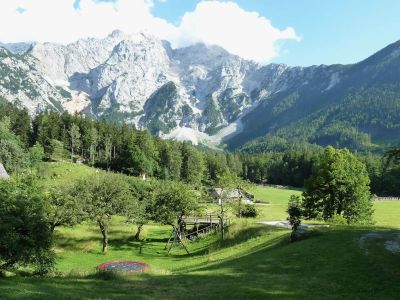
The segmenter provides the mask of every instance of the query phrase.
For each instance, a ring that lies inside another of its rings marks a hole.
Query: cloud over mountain
[[[194,12],[187,12],[183,17],[179,27],[179,34],[177,38],[173,39],[177,46],[186,46],[198,42],[203,42],[210,45],[215,44],[220,46],[232,53],[247,59],[263,62],[267,61],[274,57],[278,54],[277,42],[283,40],[299,40],[293,28],[287,28],[283,30],[279,30],[272,25],[271,21],[255,12],[249,12],[242,9],[235,3],[231,2],[209,1],[204,1],[199,3]]]
[[[283,30],[274,27],[269,20],[255,12],[246,11],[233,2],[207,1],[200,1],[194,11],[185,13],[179,24],[175,25],[152,14],[153,1],[145,0],[118,0],[114,1],[77,0],[8,0],[2,2],[0,13],[0,42],[12,42],[29,41],[69,43],[83,37],[104,37],[116,28],[128,33],[145,32],[160,38],[169,40],[175,47],[186,46],[199,42],[218,45],[237,55],[260,62],[265,62],[278,55],[277,42],[284,40],[299,40],[293,28],[289,27]]]

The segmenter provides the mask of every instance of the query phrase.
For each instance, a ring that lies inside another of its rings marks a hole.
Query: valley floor
[[[256,219],[237,220],[229,229],[226,241],[220,242],[218,235],[212,234],[188,245],[191,255],[186,255],[182,249],[174,249],[168,257],[163,247],[171,232],[170,227],[151,224],[146,226],[140,243],[133,240],[135,228],[125,224],[123,218],[114,218],[110,237],[110,251],[105,255],[101,254],[101,241],[98,228],[90,223],[68,228],[57,229],[55,250],[58,257],[57,272],[51,276],[37,277],[22,273],[10,278],[0,278],[0,299],[210,299],[400,299],[400,253],[394,248],[387,247],[388,243],[394,245],[400,241],[400,202],[375,202],[375,215],[376,225],[372,227],[334,226],[313,231],[310,238],[296,243],[289,243],[290,231],[258,224],[257,221],[285,220],[286,216],[285,210],[289,196],[300,191],[257,187],[255,191],[256,198],[269,201],[268,205],[260,205],[261,215]],[[132,275],[104,274],[96,273],[96,266],[102,262],[120,259],[138,260],[150,264],[151,269],[141,274]],[[83,165],[80,171],[87,172]]]

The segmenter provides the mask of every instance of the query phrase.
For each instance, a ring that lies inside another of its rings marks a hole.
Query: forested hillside
[[[135,176],[143,176],[166,180],[181,181],[197,186],[208,185],[227,172],[234,174],[254,183],[265,183],[303,187],[305,182],[309,178],[314,167],[318,162],[323,151],[322,147],[305,143],[285,144],[282,139],[274,138],[274,142],[268,145],[276,150],[263,153],[230,152],[214,151],[193,146],[189,143],[164,140],[153,136],[147,131],[138,130],[131,126],[112,123],[102,120],[96,120],[66,113],[47,112],[38,115],[32,119],[26,109],[20,109],[4,100],[0,101],[0,160],[11,174],[20,172],[39,161],[74,161]],[[371,180],[371,191],[379,195],[393,195],[400,194],[400,166],[393,161],[389,161],[381,154],[366,153],[358,155],[359,160],[365,163]]]
[[[396,42],[367,59],[357,64],[346,66],[339,65],[327,67],[323,66],[315,67],[314,75],[306,80],[292,83],[291,87],[263,99],[258,107],[243,118],[244,128],[243,132],[229,140],[228,144],[231,149],[236,148],[247,142],[241,149],[247,152],[260,152],[274,148],[276,144],[289,148],[292,143],[304,143],[317,144],[323,146],[332,145],[336,147],[345,147],[359,151],[368,151],[381,150],[386,146],[400,143],[400,42]],[[324,89],[328,67],[331,84]],[[248,141],[260,136],[264,136],[253,141]]]

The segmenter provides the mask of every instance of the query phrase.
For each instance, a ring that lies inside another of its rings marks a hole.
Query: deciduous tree
[[[170,225],[176,230],[179,223],[180,225],[183,216],[196,212],[199,208],[197,200],[197,193],[187,185],[180,182],[170,182],[162,182],[155,190],[153,207],[154,211],[153,217],[155,221],[163,224]]]
[[[6,269],[17,265],[27,265],[34,266],[39,273],[44,273],[51,270],[54,265],[54,254],[51,249],[52,245],[52,234],[46,220],[43,199],[43,191],[37,184],[33,176],[15,178],[7,181],[0,181],[0,230],[1,234],[0,243],[0,269]]]
[[[108,230],[110,222],[113,216],[120,214],[123,215],[126,213],[126,209],[131,201],[134,201],[130,192],[129,186],[122,176],[117,174],[106,172],[101,172],[79,181],[75,186],[77,193],[76,197],[83,203],[85,212],[89,219],[97,223],[102,234],[102,249],[103,253],[107,252],[108,248],[109,234]]]
[[[343,216],[349,223],[368,223],[372,221],[372,198],[369,187],[370,182],[365,165],[347,150],[338,150],[331,147],[327,147],[321,160],[314,170],[310,179],[306,182],[303,202],[305,216],[309,218],[314,218],[320,216],[327,220],[337,215]]]

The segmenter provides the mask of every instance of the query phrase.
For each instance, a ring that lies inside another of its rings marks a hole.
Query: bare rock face
[[[0,180],[4,179],[8,179],[9,177],[9,176],[2,163],[0,163]]]
[[[37,68],[37,60],[30,56],[22,56],[12,53],[6,49],[0,47],[0,95],[7,99],[10,102],[18,104],[27,108],[30,112],[34,113],[48,109],[57,110],[62,109],[62,103],[67,100],[56,87],[49,83],[43,75]]]
[[[227,136],[231,136],[240,131],[242,118],[269,96],[282,91],[291,86],[304,84],[308,77],[313,75],[313,68],[290,68],[284,65],[274,64],[263,66],[231,54],[219,47],[199,44],[179,49],[172,49],[169,43],[145,34],[127,35],[119,31],[115,31],[103,39],[88,38],[66,45],[47,43],[36,43],[29,45],[8,45],[8,49],[13,49],[20,54],[14,54],[4,48],[0,48],[0,67],[4,76],[0,77],[0,95],[13,102],[17,102],[26,107],[33,113],[47,109],[74,112],[82,112],[97,117],[101,117],[134,124],[140,128],[147,128],[157,135],[168,136],[173,130],[180,139],[185,139],[185,132],[192,133],[187,138],[193,141],[194,135],[201,139],[208,136],[215,136],[214,143],[219,143]],[[328,74],[325,88],[332,86],[341,78]]]

